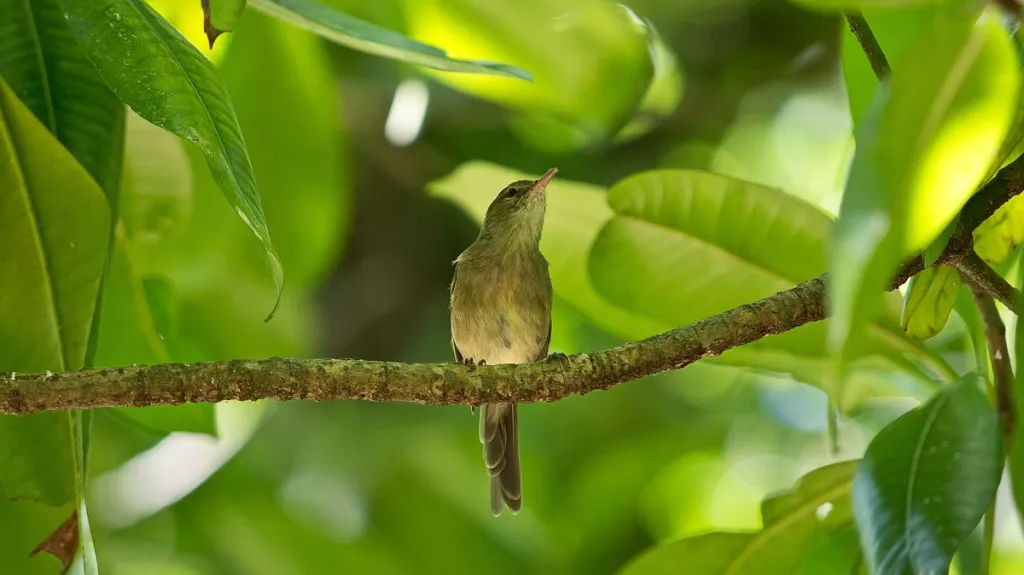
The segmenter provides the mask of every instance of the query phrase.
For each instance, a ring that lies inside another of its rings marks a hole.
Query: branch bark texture
[[[151,405],[236,400],[279,399],[400,401],[428,404],[473,404],[509,401],[520,403],[553,401],[685,366],[704,358],[714,357],[731,348],[826,318],[824,279],[815,278],[783,292],[669,332],[602,351],[548,359],[530,364],[471,367],[453,363],[423,364],[320,359],[284,359],[240,360],[218,363],[176,364],[83,370],[75,372],[19,375],[0,373],[0,414],[24,414],[41,411],[124,406],[142,407]]]

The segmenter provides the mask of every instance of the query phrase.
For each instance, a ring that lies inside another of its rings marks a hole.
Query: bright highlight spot
[[[392,105],[385,123],[385,136],[390,143],[397,147],[405,147],[415,142],[421,131],[425,118],[429,100],[429,93],[426,85],[423,81],[416,79],[409,79],[402,82],[396,90]]]

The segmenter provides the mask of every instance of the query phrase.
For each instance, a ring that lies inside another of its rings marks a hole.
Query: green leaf
[[[508,126],[519,139],[538,149],[556,154],[609,144],[634,117],[650,87],[654,73],[650,45],[650,30],[634,13],[617,4],[600,0],[523,0],[512,3],[481,2],[477,0],[449,0],[443,3],[402,0],[410,35],[427,42],[443,43],[456,50],[511,64],[530,71],[535,81],[529,83],[494,77],[445,74],[429,70],[425,72],[449,87],[512,109]]]
[[[548,187],[545,224],[540,248],[549,261],[553,288],[558,297],[570,302],[593,323],[606,331],[623,339],[639,339],[671,329],[671,325],[628,312],[610,303],[595,290],[587,270],[588,252],[601,227],[613,214],[606,204],[604,190],[597,186],[556,177]],[[482,162],[466,162],[448,176],[428,184],[429,193],[456,203],[478,223],[482,222],[488,205],[507,184],[513,181],[537,176]]]
[[[283,288],[283,270],[271,241],[248,154],[230,99],[216,68],[156,12],[141,0],[60,0],[73,34],[113,91],[141,117],[197,145],[206,157],[208,165],[218,185],[238,214],[262,243],[278,298],[268,320],[276,310]]]
[[[77,44],[66,23],[58,0],[0,0],[0,73],[16,95],[60,141],[83,166],[114,203],[120,178],[123,140],[119,135],[124,131],[125,107],[109,89]]]
[[[204,30],[209,41],[210,48],[212,48],[216,39],[220,34],[233,31],[238,24],[246,7],[246,0],[202,0],[202,5],[204,12]]]
[[[0,283],[0,365],[11,371],[73,370],[82,368],[93,312],[108,246],[107,228],[110,214],[103,193],[85,170],[14,95],[6,83],[0,80],[0,242],[6,253],[0,260],[0,277],[19,279]]]
[[[823,273],[826,267],[825,245],[832,222],[826,214],[805,201],[770,188],[701,171],[661,170],[634,175],[616,184],[608,194],[608,202],[617,215],[604,226],[590,251],[589,272],[598,292],[616,305],[672,326],[683,326],[771,295]],[[827,323],[817,322],[727,352],[715,361],[788,373],[806,382],[826,386],[822,376],[828,353],[824,343]],[[901,363],[899,348],[927,358],[927,354],[909,345],[901,331],[887,320],[871,327],[874,348]]]
[[[956,300],[961,281],[960,275],[955,268],[947,266],[933,266],[926,269],[910,279],[904,299],[904,305],[901,320],[901,326],[912,337],[920,339],[928,339],[939,333],[945,325]]]
[[[742,575],[794,573],[801,564],[817,532],[837,529],[852,522],[850,492],[857,461],[847,461],[830,465],[813,471],[800,479],[791,491],[770,496],[762,504],[763,529],[753,533],[711,533],[668,543],[646,552],[625,567],[620,573],[625,575],[679,574],[681,565],[685,565],[687,575]]]
[[[1024,196],[1019,195],[1012,198],[1000,207],[987,219],[978,226],[973,233],[975,251],[985,260],[991,263],[1001,263],[1020,245],[1024,242]]]
[[[336,43],[367,53],[445,71],[495,75],[528,80],[532,80],[531,75],[517,67],[483,60],[461,60],[448,57],[444,51],[434,46],[416,41],[396,32],[356,18],[309,0],[251,0],[252,7],[260,11],[308,30]]]
[[[924,248],[938,236],[980,184],[1011,121],[1019,87],[1019,75],[1010,44],[998,21],[998,14],[988,10],[976,21],[951,18],[940,19],[909,46],[896,66],[892,84],[879,87],[872,109],[857,131],[857,148],[832,241],[829,293],[833,311],[828,340],[836,361],[837,376],[841,378],[854,353],[862,326],[876,316],[881,293],[901,260]]]
[[[997,416],[994,409],[978,386],[978,378],[969,376],[940,392],[927,403],[901,416],[879,432],[868,447],[855,476],[853,490],[854,511],[867,561],[876,575],[902,575],[908,573],[946,573],[958,547],[972,532],[994,500],[1003,467],[1001,438]]]

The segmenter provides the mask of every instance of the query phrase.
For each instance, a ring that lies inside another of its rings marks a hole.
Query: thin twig
[[[866,20],[859,11],[852,11],[844,14],[848,25],[854,36],[858,41],[868,59],[877,79],[881,81],[889,77],[891,70],[886,57],[883,51]]]
[[[1012,437],[1016,419],[1013,401],[1013,373],[1006,341],[1004,324],[993,299],[985,290],[969,281],[968,283],[984,322],[995,391],[996,403],[1005,442],[1004,448],[1009,449],[1009,442]]]

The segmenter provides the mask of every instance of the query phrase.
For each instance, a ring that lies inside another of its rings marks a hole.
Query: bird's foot
[[[549,354],[545,360],[551,361],[568,362],[568,356],[563,353],[559,352],[555,352]]]

